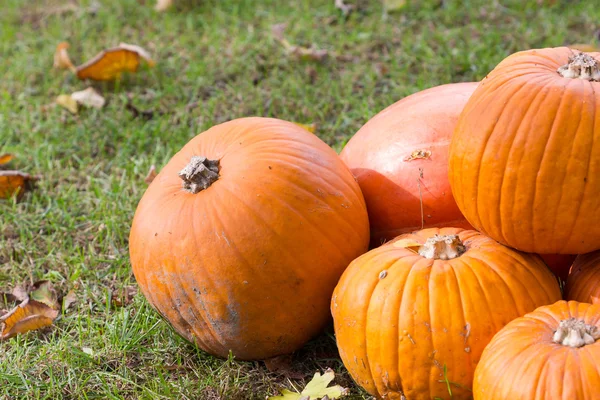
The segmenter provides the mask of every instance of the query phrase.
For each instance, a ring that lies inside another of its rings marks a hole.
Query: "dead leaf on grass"
[[[100,81],[107,81],[119,79],[123,72],[136,72],[142,61],[146,62],[151,68],[155,64],[150,55],[146,50],[139,46],[124,43],[120,43],[119,46],[102,51],[90,60],[76,68],[76,74],[79,79],[88,79]]]
[[[309,48],[305,47],[292,45],[284,36],[284,33],[287,26],[286,22],[272,26],[272,32],[273,36],[284,48],[288,54],[301,59],[320,62],[323,61],[331,55],[329,51],[322,49],[318,49],[313,46]]]
[[[32,189],[35,181],[39,180],[40,178],[20,171],[8,170],[0,170],[0,199],[6,199],[10,198],[14,195],[16,195],[17,199],[21,199],[25,192]]]
[[[145,183],[150,184],[156,177],[158,173],[157,173],[155,165],[151,165],[151,166],[144,180]]]
[[[87,89],[80,91],[75,92],[71,94],[71,98],[81,105],[88,107],[92,107],[97,109],[101,109],[105,104],[105,100],[93,87],[88,87]]]
[[[77,114],[78,112],[78,103],[73,99],[71,95],[64,94],[60,94],[62,95],[57,96],[56,100],[55,100],[57,104],[66,109],[73,114]]]
[[[584,44],[578,43],[580,44],[574,44],[566,46],[570,48],[572,49],[577,50],[578,50],[582,52],[600,52],[600,47],[590,44]]]
[[[61,42],[57,47],[54,56],[53,67],[59,69],[68,69],[72,71],[72,72],[76,72],[76,68],[71,61],[67,49],[71,46],[66,42]]]
[[[0,318],[0,322],[2,325],[2,330],[0,334],[0,340],[5,340],[13,337],[21,333],[25,333],[29,331],[43,328],[51,325],[54,320],[58,315],[58,310],[53,309],[45,304],[32,299],[27,299],[11,311]]]
[[[156,11],[163,12],[169,9],[173,4],[173,0],[157,0],[155,7],[154,7]]]
[[[14,155],[9,153],[4,154],[0,155],[0,166],[3,166],[7,164],[13,160],[14,159]]]
[[[63,312],[65,311],[73,304],[77,301],[77,297],[76,293],[74,289],[72,289],[63,297],[62,302],[62,308]]]
[[[328,387],[335,377],[334,371],[328,368],[322,376],[318,371],[313,378],[300,393],[290,391],[286,389],[282,390],[282,396],[270,396],[267,400],[295,400],[308,399],[312,400],[323,399],[336,399],[348,394],[348,390],[338,385]]]
[[[317,127],[316,123],[306,124],[295,122],[293,123],[314,134],[316,131]]]
[[[58,301],[58,297],[55,289],[51,282],[47,280],[44,280],[36,282],[32,285],[32,290],[29,295],[31,299],[46,305],[54,310],[58,310],[60,307]]]

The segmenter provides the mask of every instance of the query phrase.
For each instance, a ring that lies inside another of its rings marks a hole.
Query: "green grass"
[[[442,83],[479,80],[508,54],[518,50],[580,42],[592,43],[600,11],[591,1],[543,1],[539,0],[481,1],[417,1],[400,12],[386,16],[378,0],[347,1],[360,7],[347,17],[334,7],[334,0],[179,0],[179,5],[165,14],[156,14],[150,0],[103,0],[94,16],[88,12],[46,16],[48,7],[61,2],[45,0],[3,0],[0,15],[0,151],[18,155],[14,167],[43,177],[36,190],[20,201],[0,201],[0,293],[10,290],[15,284],[49,278],[63,294],[75,287],[79,300],[46,331],[34,332],[0,343],[0,399],[50,398],[63,399],[159,399],[261,399],[292,383],[285,377],[268,371],[263,364],[215,359],[189,345],[170,330],[139,294],[121,306],[112,300],[137,287],[128,260],[128,231],[135,207],[145,189],[144,176],[153,163],[160,168],[190,138],[214,124],[239,117],[257,115],[318,124],[318,135],[337,150],[376,112],[410,93]],[[103,110],[84,110],[77,117],[51,105],[57,95],[88,87],[67,72],[51,70],[54,47],[64,39],[71,43],[70,54],[76,65],[122,41],[146,46],[158,62],[157,66],[127,77],[118,84],[95,84],[109,102]],[[331,330],[295,355],[294,367],[306,377],[293,383],[301,386],[316,371],[331,366],[338,372],[337,382],[352,388],[352,399],[369,398],[353,384],[337,355]],[[344,56],[321,63],[298,61],[288,57],[271,35],[271,25],[287,22],[286,38],[294,44],[318,46]],[[129,98],[138,109],[154,111],[153,119],[134,118],[125,107]]]

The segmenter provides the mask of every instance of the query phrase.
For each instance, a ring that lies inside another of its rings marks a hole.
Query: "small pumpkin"
[[[520,399],[553,400],[562,399],[597,400],[600,392],[600,305],[594,305],[572,301],[560,301],[554,304],[541,307],[521,318],[517,318],[497,333],[484,351],[475,373],[473,390],[474,400],[513,400]]]
[[[369,238],[368,216],[360,189],[349,170],[329,146],[296,124],[269,118],[243,118],[215,126],[194,138],[177,153],[153,180],[137,207],[130,234],[130,256],[134,274],[145,297],[173,326],[181,335],[213,355],[227,357],[230,351],[237,359],[248,360],[264,359],[293,352],[322,330],[330,319],[329,304],[332,292],[342,272],[352,260],[367,250]]]
[[[590,253],[579,255],[575,260],[571,268],[571,271],[568,277],[565,289],[565,299],[596,304],[600,304],[600,251],[596,251]]]
[[[477,232],[453,228],[432,228],[401,236],[357,258],[343,274],[333,294],[331,306],[338,347],[344,364],[356,382],[377,398],[422,400],[439,399],[470,399],[473,373],[485,346],[498,331],[510,321],[542,305],[553,303],[562,297],[556,279],[537,255],[516,252]]]
[[[478,84],[471,82],[442,85],[413,94],[391,105],[370,119],[350,140],[340,154],[355,176],[365,197],[370,220],[372,243],[374,247],[403,233],[419,230],[425,227],[453,226],[471,228],[460,211],[452,195],[448,177],[448,149],[452,133],[461,111]]]
[[[600,249],[600,209],[598,201],[600,193],[600,131],[597,116],[600,112],[600,53],[581,53],[565,47],[523,51],[512,55],[499,64],[481,83],[472,95],[460,116],[450,145],[449,174],[453,195],[460,209],[472,226],[495,240],[519,250],[544,254],[580,254]]]

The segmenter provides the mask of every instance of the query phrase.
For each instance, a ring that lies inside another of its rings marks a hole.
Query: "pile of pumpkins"
[[[147,300],[180,334],[214,356],[251,360],[265,359],[295,351],[322,331],[333,315],[336,338],[342,360],[355,381],[378,399],[449,399],[504,400],[527,399],[600,399],[600,304],[600,267],[600,208],[600,53],[581,53],[564,47],[523,51],[507,57],[479,83],[450,84],[425,90],[395,103],[367,122],[339,155],[318,138],[294,123],[268,118],[243,118],[220,124],[195,137],[174,156],[150,185],[138,206],[130,234],[130,258],[135,276]],[[558,276],[567,280],[562,294]]]

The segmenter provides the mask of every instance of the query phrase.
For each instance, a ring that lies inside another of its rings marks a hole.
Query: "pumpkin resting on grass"
[[[600,397],[600,323],[600,305],[593,305],[584,303],[559,301],[555,304],[538,308],[533,312],[511,322],[496,334],[484,351],[475,373],[473,393],[475,400],[596,400]]]
[[[369,229],[365,203],[358,185],[348,169],[334,151],[318,138],[293,123],[267,118],[244,118],[218,125],[195,137],[173,157],[152,182],[138,205],[130,235],[130,256],[135,276],[145,297],[173,326],[180,334],[211,354],[227,358],[230,350],[239,359],[263,359],[292,352],[321,331],[330,319],[329,304],[332,292],[342,272],[352,260],[368,249]]]
[[[453,131],[461,111],[478,84],[472,82],[442,85],[413,94],[391,105],[370,119],[352,138],[339,155],[355,175],[364,195],[369,215],[372,240],[370,244],[374,247],[401,234],[427,227],[448,226],[471,228],[453,198],[448,177],[448,149]]]
[[[443,399],[469,399],[474,370],[484,348],[494,334],[510,321],[540,306],[558,301],[561,295],[557,280],[538,256],[512,250],[477,232],[451,228],[432,228],[401,236],[359,257],[345,271],[333,294],[331,306],[338,346],[344,364],[356,382],[377,398],[418,400]]]
[[[518,250],[546,254],[580,254],[600,249],[600,161],[600,81],[600,53],[580,53],[566,47],[523,51],[512,55],[499,64],[477,87],[461,114],[450,145],[449,174],[453,195],[460,209],[472,226],[494,239]]]
[[[565,289],[565,299],[594,304],[600,304],[600,251],[584,254],[577,256],[570,272]]]

